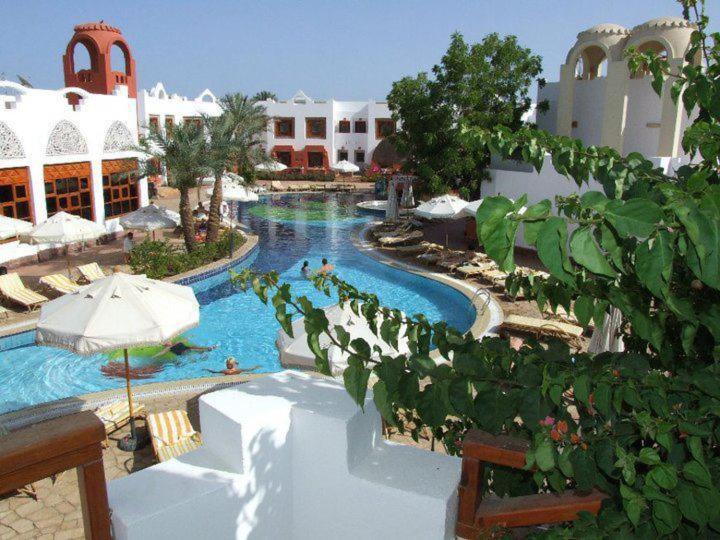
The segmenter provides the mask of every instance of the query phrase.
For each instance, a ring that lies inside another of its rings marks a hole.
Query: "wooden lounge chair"
[[[583,328],[579,326],[557,321],[529,317],[517,315],[508,315],[501,325],[502,329],[530,334],[532,334],[539,338],[543,336],[560,338],[571,342],[577,345],[583,333]]]
[[[185,411],[181,410],[170,411],[147,415],[147,425],[156,459],[161,462],[174,458],[200,447],[202,443],[200,436],[193,428]]]
[[[483,262],[460,266],[455,268],[455,271],[465,278],[470,277],[482,274],[484,272],[496,268],[495,262],[489,261],[491,262]]]
[[[424,235],[421,231],[413,231],[405,235],[399,236],[384,236],[379,239],[379,243],[385,246],[401,245],[402,244],[413,243],[422,239]]]
[[[596,516],[606,495],[595,489],[587,493],[569,490],[561,494],[549,493],[515,497],[500,498],[496,496],[488,496],[483,501],[484,463],[492,464],[515,469],[524,469],[528,444],[525,440],[502,435],[497,436],[478,430],[469,430],[463,441],[462,474],[459,489],[458,517],[456,524],[456,536],[463,538],[495,538],[493,528],[529,527],[577,520],[580,512],[588,512]]]
[[[439,259],[440,255],[437,253],[426,252],[428,253],[421,254],[416,257],[416,261],[426,264],[432,264],[436,263]]]
[[[82,277],[86,282],[90,283],[103,278],[107,276],[97,262],[93,262],[85,265],[78,266],[77,269],[80,273]]]
[[[17,272],[0,276],[0,294],[6,298],[16,303],[25,307],[29,310],[33,310],[43,303],[49,300],[48,298],[24,286]]]
[[[129,423],[130,419],[128,400],[117,401],[99,408],[94,411],[95,415],[102,421],[107,435],[109,435]],[[144,404],[134,401],[133,404],[133,414],[136,419],[140,419],[146,417],[146,409]]]
[[[39,282],[51,290],[60,294],[67,294],[75,292],[81,287],[79,285],[63,274],[51,274],[40,278]]]

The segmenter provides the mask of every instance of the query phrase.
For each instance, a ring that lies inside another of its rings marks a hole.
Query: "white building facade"
[[[151,90],[141,90],[137,96],[138,118],[141,134],[145,134],[152,124],[162,132],[169,126],[179,125],[185,122],[200,122],[203,116],[220,116],[221,108],[212,92],[207,88],[194,99],[176,94],[169,94],[162,83],[158,82]]]
[[[291,99],[284,101],[267,100],[262,102],[270,119],[270,125],[267,133],[266,148],[268,154],[291,169],[306,172],[310,170],[327,170],[340,161],[346,160],[363,168],[372,164],[374,151],[382,140],[395,132],[396,127],[386,101],[356,101],[314,100],[299,90]]]
[[[27,88],[12,82],[0,81],[0,207],[3,215],[39,223],[62,210],[102,223],[147,204],[147,182],[137,177],[137,147],[138,136],[136,102],[127,95],[127,87],[119,85],[111,95],[93,94],[79,88],[64,88],[56,91]]]

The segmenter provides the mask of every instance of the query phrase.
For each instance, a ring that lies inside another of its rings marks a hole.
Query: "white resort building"
[[[306,171],[310,169],[328,169],[339,161],[349,161],[362,168],[373,163],[373,153],[381,140],[395,132],[395,125],[386,101],[356,101],[314,100],[299,90],[291,99],[282,101],[268,100],[262,102],[272,123],[267,135],[267,151],[277,160],[292,169]]]

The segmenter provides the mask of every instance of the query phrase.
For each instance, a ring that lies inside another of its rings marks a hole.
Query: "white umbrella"
[[[267,163],[260,163],[255,166],[255,170],[260,171],[280,172],[288,168],[287,166],[277,161],[271,161]]]
[[[245,183],[244,177],[234,173],[230,172],[225,172],[222,177],[223,186],[231,184],[241,184],[241,185]],[[202,185],[208,185],[212,186],[215,182],[215,176],[207,176],[202,179],[201,182]]]
[[[223,199],[227,201],[250,202],[258,201],[259,199],[258,195],[242,186],[234,183],[223,183]],[[205,190],[208,195],[212,195],[212,188]]]
[[[66,260],[68,276],[70,278],[69,243],[83,242],[96,239],[108,233],[104,227],[94,222],[65,212],[59,212],[33,228],[29,233],[23,235],[26,240],[34,244],[52,243],[69,245],[66,251]]]
[[[49,243],[70,244],[70,243],[87,241],[96,239],[106,234],[106,229],[101,225],[89,220],[64,212],[59,212],[35,227],[28,233],[24,236],[31,242],[36,244]]]
[[[27,221],[22,220],[0,215],[0,240],[3,240],[28,233],[32,230],[33,224]]]
[[[463,209],[460,213],[464,216],[471,217],[475,217],[479,208],[483,201],[483,198],[477,200],[469,202]]]
[[[341,160],[332,166],[333,169],[342,173],[354,173],[359,172],[360,168],[356,165],[346,160]]]
[[[133,415],[128,354],[127,348],[164,342],[199,324],[199,305],[193,291],[190,287],[150,279],[143,275],[132,275],[116,273],[81,288],[76,292],[64,295],[43,305],[37,325],[36,340],[37,344],[62,348],[84,355],[124,348],[126,387],[131,420]],[[134,421],[132,425],[132,438],[135,438]]]
[[[168,228],[174,228],[180,224],[180,215],[176,212],[170,210],[164,207],[159,206],[152,204],[140,208],[120,218],[120,224],[126,229],[135,229],[147,231],[153,231],[157,229]]]
[[[421,204],[414,210],[416,216],[432,219],[454,219],[460,217],[460,212],[468,205],[467,201],[452,195],[441,195]]]
[[[414,211],[416,216],[433,219],[449,220],[459,218],[462,214],[462,210],[469,204],[464,200],[452,195],[444,195],[432,199],[419,205]],[[445,245],[448,245],[447,227],[445,231],[446,240]]]
[[[402,336],[398,341],[398,350],[394,349],[373,333],[364,317],[356,315],[351,309],[348,303],[344,306],[334,305],[324,309],[329,325],[331,335],[335,336],[334,326],[341,325],[350,335],[351,340],[357,338],[365,339],[372,349],[376,345],[381,348],[382,354],[391,355],[404,354],[409,352],[408,339]],[[278,333],[276,344],[280,354],[280,361],[283,366],[292,366],[315,367],[315,357],[308,345],[304,324],[304,318],[294,319],[292,324],[293,334],[292,338],[281,329]],[[341,375],[347,366],[348,355],[340,350],[336,345],[332,344],[329,337],[323,334],[319,337],[320,347],[328,349],[328,355],[331,372],[336,376]],[[382,315],[378,315],[378,328],[382,321]],[[399,335],[403,336],[405,331],[404,327],[400,329]]]

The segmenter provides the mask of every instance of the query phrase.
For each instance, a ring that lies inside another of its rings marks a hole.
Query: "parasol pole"
[[[136,439],[136,433],[135,429],[134,416],[132,395],[130,377],[130,371],[128,349],[126,348],[124,350],[125,375],[126,381],[126,387],[128,402],[129,411],[129,415],[131,430],[131,438]]]

